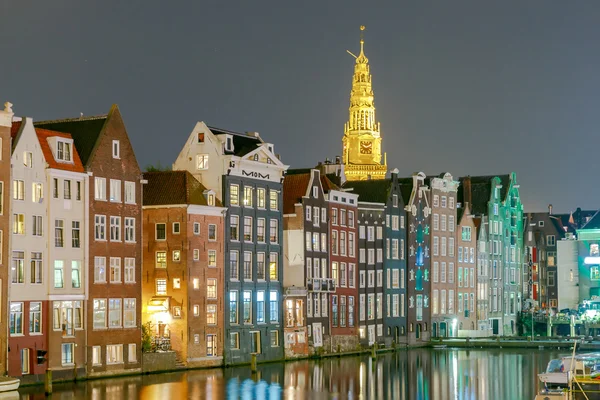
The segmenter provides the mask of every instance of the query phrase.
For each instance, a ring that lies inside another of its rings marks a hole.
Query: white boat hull
[[[565,372],[551,372],[549,373],[544,373],[538,374],[539,379],[542,383],[543,382],[555,385],[559,385],[561,384],[566,386],[568,383],[568,374]]]
[[[0,378],[0,393],[7,392],[15,391],[19,388],[20,382],[20,380],[15,378],[1,377]]]

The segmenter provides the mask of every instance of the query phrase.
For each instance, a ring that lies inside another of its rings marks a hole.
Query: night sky
[[[347,118],[354,59],[345,51],[359,52],[359,25],[366,25],[365,52],[370,61],[377,111],[389,168],[398,168],[404,176],[420,170],[432,175],[447,171],[456,176],[517,172],[526,211],[544,211],[550,202],[557,212],[600,207],[596,151],[600,148],[600,1],[488,1],[380,2],[354,1],[206,1],[172,2],[148,0],[106,1],[56,0],[52,1],[0,0],[0,102],[11,101],[16,114],[39,120],[105,114],[114,102],[120,107],[140,165],[171,165],[197,121],[235,131],[258,131],[292,167],[308,167],[341,153],[341,139]]]

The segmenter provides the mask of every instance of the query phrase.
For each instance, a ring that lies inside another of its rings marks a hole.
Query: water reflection
[[[306,399],[390,399],[413,400],[444,399],[479,399],[486,398],[509,399],[526,399],[533,398],[537,389],[537,373],[541,372],[551,358],[560,356],[555,351],[526,350],[433,350],[424,349],[380,355],[375,361],[368,356],[333,358],[316,361],[302,361],[284,364],[278,363],[260,365],[258,373],[252,374],[248,367],[189,371],[185,372],[90,381],[79,383],[54,385],[53,400],[91,399],[98,400],[142,399],[146,400],[189,399]],[[29,400],[46,399],[41,386],[20,389],[20,398]]]

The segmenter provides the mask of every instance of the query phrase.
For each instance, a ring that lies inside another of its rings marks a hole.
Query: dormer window
[[[72,144],[67,142],[61,141],[57,141],[57,154],[56,158],[61,161],[68,162],[72,162],[71,150],[71,146]]]
[[[211,190],[205,190],[204,192],[204,196],[209,206],[215,206],[215,201],[216,195],[215,197],[215,192]]]
[[[233,139],[231,136],[227,135],[226,137],[225,146],[225,150],[230,152],[233,151],[234,146],[233,145]]]
[[[112,143],[112,154],[113,158],[118,159],[120,158],[120,144],[119,140],[113,140]]]

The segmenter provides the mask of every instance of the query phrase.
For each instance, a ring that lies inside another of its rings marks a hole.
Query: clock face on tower
[[[366,141],[360,141],[360,153],[363,154],[372,154],[372,142]]]

